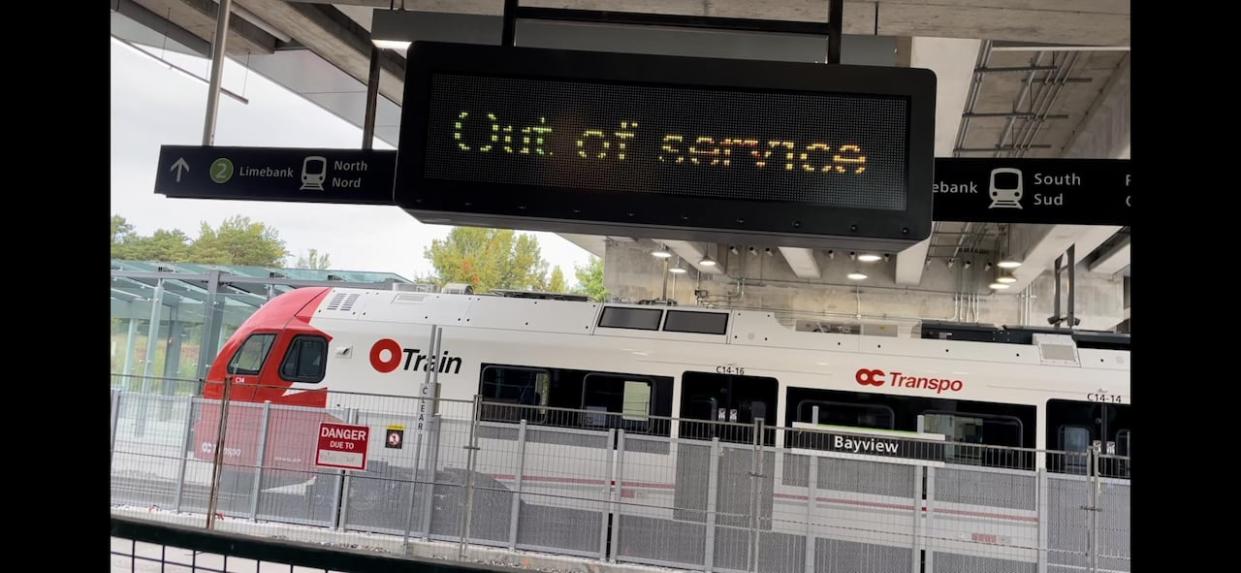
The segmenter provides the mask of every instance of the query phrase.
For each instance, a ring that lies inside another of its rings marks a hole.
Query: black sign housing
[[[934,204],[934,221],[1102,225],[1129,225],[1131,221],[1131,170],[1128,160],[1089,159],[993,158],[943,158],[935,160]]]
[[[161,147],[155,191],[169,197],[184,198],[387,205],[393,204],[392,191],[395,155],[392,151],[341,149],[238,147],[212,147],[165,145]]]
[[[408,55],[395,192],[396,203],[424,222],[700,240],[724,240],[812,247],[843,244],[895,248],[926,238],[930,232],[935,93],[935,74],[921,69],[752,61],[415,42]]]

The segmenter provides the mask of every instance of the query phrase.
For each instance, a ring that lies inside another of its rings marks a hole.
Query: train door
[[[1047,404],[1046,442],[1049,450],[1066,452],[1048,456],[1048,470],[1086,475],[1089,471],[1089,459],[1085,454],[1091,446],[1098,444],[1104,457],[1100,460],[1100,474],[1112,477],[1127,477],[1127,464],[1119,458],[1130,456],[1132,419],[1129,405],[1093,401],[1049,400]]]
[[[714,438],[733,444],[752,444],[754,439],[753,422],[761,419],[768,428],[775,426],[778,395],[778,381],[774,378],[702,372],[684,372],[681,383],[680,437],[693,440],[710,440]],[[775,456],[766,452],[758,475],[769,477],[759,482],[758,507],[752,507],[755,450],[751,447],[737,447],[723,447],[719,460],[712,460],[706,454],[710,450],[700,447],[683,447],[677,458],[677,478],[674,505],[678,508],[706,508],[706,475],[712,463],[718,463],[716,511],[720,513],[716,524],[726,527],[750,527],[750,513],[757,509],[760,527],[769,528],[772,502],[772,489]],[[678,519],[701,520],[701,512],[676,511]],[[764,431],[763,444],[774,445],[774,430]]]
[[[753,438],[752,426],[755,420],[763,420],[767,427],[775,426],[778,394],[778,383],[776,378],[700,372],[686,372],[682,376],[680,437],[707,440],[717,437],[723,442],[752,443]],[[691,420],[704,420],[697,424]]]

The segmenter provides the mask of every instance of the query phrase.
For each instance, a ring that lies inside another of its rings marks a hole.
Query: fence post
[[[926,519],[924,531],[933,533],[934,508],[935,492],[935,473],[936,468],[932,466],[927,466],[926,495]],[[924,569],[925,573],[933,573],[933,550],[929,547],[925,547]]]
[[[119,418],[119,412],[121,396],[119,389],[111,389],[111,418],[110,425],[111,429],[110,440],[110,460],[115,447],[116,436]]]
[[[225,462],[226,441],[231,393],[234,382],[233,376],[226,376],[224,381],[223,394],[217,414],[218,420],[213,452],[211,485],[209,493],[206,526],[210,531],[214,527],[219,499],[220,481]]]
[[[923,473],[927,470],[923,466],[913,465],[913,483],[914,487],[913,496],[913,507],[912,550],[912,573],[917,573],[921,572],[920,553],[923,542],[921,529],[922,523],[922,515]]]
[[[814,573],[816,562],[816,537],[814,531],[814,515],[817,509],[817,489],[819,462],[818,456],[807,456],[809,465],[807,487],[807,502],[805,536],[805,573]],[[918,565],[915,558],[915,568]]]
[[[343,470],[337,470],[337,486],[335,489],[335,498],[333,501],[333,507],[337,508],[336,517],[336,522],[333,529],[343,530],[347,519],[350,479],[350,474]],[[349,407],[346,411],[346,421],[350,424],[355,424],[357,420],[357,410]]]
[[[422,524],[423,540],[430,540],[431,535],[432,515],[434,508],[433,500],[437,477],[438,457],[442,432],[442,417],[434,416],[431,421],[427,444],[428,451],[427,456],[427,466],[431,476],[426,485],[426,494],[421,503],[423,508],[421,518]]]
[[[412,475],[410,486],[410,498],[406,513],[405,525],[403,535],[403,545],[407,550],[413,525],[413,518],[415,511],[415,506],[420,506],[419,485],[421,453],[424,434],[421,430],[417,421],[412,427],[416,430],[413,434],[415,442],[414,447]]]
[[[1099,500],[1101,485],[1099,473],[1099,458],[1101,451],[1101,444],[1093,444],[1088,451],[1090,474],[1088,483],[1089,493],[1089,507],[1087,507],[1088,521],[1087,545],[1089,569],[1090,573],[1096,573],[1098,569],[1098,514],[1100,510],[1100,500]]]
[[[518,436],[518,465],[515,478],[514,491],[511,504],[508,548],[515,551],[518,537],[519,515],[521,503],[525,465],[525,458],[527,439],[527,421],[523,419],[519,423]]]
[[[174,511],[180,513],[183,495],[185,477],[189,457],[193,448],[192,442],[195,396],[187,396],[187,409],[185,431],[182,448],[180,454],[176,491],[174,505]]]
[[[712,438],[709,457],[708,478],[708,492],[704,557],[704,570],[710,572],[714,566],[714,544],[717,515],[718,477],[721,449],[718,436]]]
[[[619,430],[612,427],[608,432],[606,447],[607,448],[608,466],[604,476],[606,493],[609,501],[606,510],[601,512],[601,528],[599,540],[600,544],[599,561],[607,561],[608,536],[608,526],[609,516],[615,512],[616,508],[617,497],[619,490],[614,487],[616,483],[615,468],[615,458],[613,454],[613,448]],[[619,432],[623,432],[623,428]]]
[[[423,443],[428,431],[426,417],[430,404],[429,415],[433,418],[435,414],[433,398],[435,394],[432,377],[437,368],[427,368],[416,404],[413,428],[415,443],[414,448],[413,479],[411,485],[411,498],[406,517],[406,524],[403,539],[403,544],[408,545],[415,505],[421,506],[421,499],[418,495],[420,471]],[[428,353],[433,362],[438,354],[437,341],[438,325],[431,325]],[[434,479],[434,471],[432,471],[432,482]]]
[[[477,460],[477,452],[479,448],[477,444],[477,434],[478,426],[481,415],[481,394],[474,394],[473,411],[467,445],[464,447],[467,451],[467,469],[465,489],[466,498],[465,511],[462,521],[458,555],[459,559],[464,559],[471,527],[475,483],[474,476]]]
[[[615,476],[615,489],[617,497],[623,488],[624,476],[625,433],[623,429],[617,432],[617,442],[615,466],[613,472]],[[618,513],[613,523],[611,534],[611,544],[612,550],[608,560],[614,563],[619,550],[620,528],[619,504],[615,508]]]
[[[762,465],[763,419],[755,419],[753,430],[753,439],[752,470],[750,474],[750,547],[748,565],[748,570],[757,573],[760,540],[759,531],[759,511],[760,507],[759,498],[761,489]]]
[[[256,521],[263,474],[263,467],[265,460],[271,405],[270,401],[265,401],[263,407],[261,416],[258,443],[255,475],[253,479],[250,513],[250,517],[251,521]]]
[[[1045,467],[1041,466],[1036,469],[1038,514],[1039,529],[1038,534],[1038,566],[1037,573],[1047,573],[1048,561],[1049,497],[1049,483]]]

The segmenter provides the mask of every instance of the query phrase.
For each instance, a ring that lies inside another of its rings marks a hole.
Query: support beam
[[[225,49],[231,17],[231,0],[222,0],[219,6],[215,31],[213,37],[210,76],[202,142],[203,146],[213,146],[218,109],[218,102],[221,88],[223,69],[225,65]]]
[[[1119,62],[1064,145],[1064,156],[1074,158],[1128,158],[1130,145],[1130,59],[1127,54]]]
[[[686,263],[696,269],[705,274],[717,274],[722,272],[719,264],[712,266],[701,266],[699,263],[706,253],[706,246],[704,243],[684,241],[668,240],[656,240],[657,243],[666,245]]]
[[[596,235],[573,234],[567,233],[560,233],[559,236],[580,247],[595,256],[602,258],[605,257],[607,237]]]
[[[1013,227],[1011,253],[1022,261],[1023,265],[1012,272],[1017,281],[1005,293],[1019,293],[1036,278],[1052,268],[1055,259],[1061,255],[1072,245],[1076,245],[1076,253],[1078,260],[1082,260],[1122,228],[1110,226],[1060,225],[1024,225]]]
[[[380,64],[381,52],[379,48],[371,45],[370,62],[368,70],[366,101],[363,124],[363,134],[362,149],[370,151],[373,147],[375,125],[378,101],[378,91],[380,79]]]
[[[280,0],[236,0],[258,17],[287,34],[300,44],[365,85],[369,76],[371,45],[369,32],[357,23],[330,5],[299,3]],[[381,51],[379,93],[399,105],[403,96],[404,58],[390,51]]]
[[[1100,45],[1127,45],[1130,37],[1129,1],[1125,0],[1051,0],[1015,3],[1010,0],[940,0],[933,3],[921,0],[844,1],[842,25],[844,33],[887,36],[953,38],[984,38],[1029,43]],[[756,2],[752,0],[561,0],[524,0],[522,7],[549,7],[741,18],[758,18],[822,23],[826,21],[828,8],[824,0],[785,0],[781,2]],[[496,0],[406,0],[405,8],[413,10],[499,15],[504,3]],[[374,0],[333,0],[332,4],[387,7],[387,3]],[[299,4],[323,3],[319,0],[307,2],[298,0]]]
[[[220,295],[219,288],[222,272],[217,270],[208,271],[207,286],[208,296],[203,306],[204,319],[197,368],[197,379],[205,379],[211,364],[223,343],[222,336],[224,331],[222,327],[224,321],[226,306],[226,299]]]
[[[1089,264],[1088,268],[1090,272],[1106,274],[1111,275],[1121,271],[1130,265],[1131,248],[1129,239],[1125,239]]]
[[[895,281],[898,284],[915,286],[920,285],[927,256],[931,242],[931,237],[914,244],[896,255]]]
[[[935,156],[948,157],[952,156],[967,98],[981,42],[977,40],[936,38],[912,38],[910,49],[910,67],[931,69],[936,75],[936,113]]]
[[[140,6],[207,43],[212,42],[219,6],[215,0],[133,0],[133,4]],[[273,53],[279,43],[278,39],[253,24],[234,15],[231,19],[226,44],[228,57],[243,58],[248,54],[256,55]]]
[[[168,48],[180,53],[184,48],[201,57],[210,57],[210,42],[165,19],[169,12],[158,14],[144,7],[133,0],[112,0],[112,10],[114,15],[119,14],[141,25],[138,29],[141,36],[136,38],[126,33],[117,34],[117,29],[113,27],[113,35],[119,35],[136,43],[150,45],[163,44],[165,39],[185,47],[181,49],[173,45]],[[127,33],[131,30],[126,28]]]
[[[813,250],[807,248],[791,247],[778,247],[781,253],[791,269],[798,278],[811,278],[816,279],[821,277],[821,270],[815,258]]]

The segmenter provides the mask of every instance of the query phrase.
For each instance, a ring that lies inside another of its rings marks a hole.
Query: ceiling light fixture
[[[379,48],[397,50],[404,56],[413,40],[447,41],[451,35],[453,41],[462,43],[485,44],[493,43],[501,35],[503,20],[489,15],[455,14],[409,10],[392,10],[375,8],[372,13],[370,27],[372,43]]]

